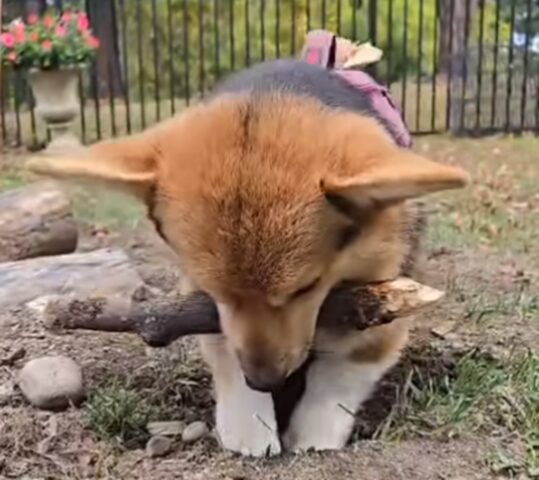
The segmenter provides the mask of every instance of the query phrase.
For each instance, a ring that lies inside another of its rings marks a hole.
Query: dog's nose
[[[252,389],[260,392],[269,393],[274,392],[282,388],[285,382],[285,377],[276,371],[268,370],[263,370],[244,376],[246,384]]]

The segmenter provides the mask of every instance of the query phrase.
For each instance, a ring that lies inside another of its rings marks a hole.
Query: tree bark
[[[20,260],[46,255],[56,255],[70,253],[76,249],[78,237],[76,222],[73,217],[69,201],[65,195],[57,188],[47,183],[37,183],[25,188],[9,191],[0,196],[0,262]]]
[[[155,347],[164,347],[184,335],[220,333],[220,329],[217,309],[212,299],[203,292],[195,292],[187,296],[156,295],[149,292],[143,287],[134,292],[131,299],[127,297],[112,296],[85,298],[50,297],[44,302],[43,311],[45,323],[50,329],[84,329],[113,332],[130,332],[138,334],[149,345]],[[319,327],[335,330],[361,330],[388,323],[398,317],[406,316],[434,303],[442,297],[443,293],[407,278],[401,278],[394,281],[370,285],[345,285],[335,289],[331,292],[321,308],[317,321]]]
[[[20,307],[35,299],[51,295],[77,295],[85,297],[97,296],[124,295],[130,296],[143,282],[123,251],[112,249],[101,249],[90,252],[37,258],[0,264],[0,311]]]

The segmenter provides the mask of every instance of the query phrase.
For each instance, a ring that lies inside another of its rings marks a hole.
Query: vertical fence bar
[[[22,142],[21,122],[20,113],[20,97],[19,93],[20,77],[20,71],[16,71],[14,78],[13,86],[14,96],[14,104],[16,127],[16,132],[15,143],[17,147],[21,146]]]
[[[447,75],[446,98],[447,96],[446,105],[446,130],[451,130],[452,104],[452,91],[453,57],[453,37],[454,27],[453,23],[454,19],[455,0],[450,0],[449,24],[450,26],[449,32],[448,47],[448,52],[447,56],[448,60],[447,68],[448,70]]]
[[[513,40],[515,27],[516,7],[516,1],[511,2],[510,17],[510,41],[508,55],[508,66],[506,92],[505,115],[505,130],[508,131],[511,129],[511,99],[512,95],[513,67],[514,53]]]
[[[140,97],[139,100],[140,104],[141,124],[143,130],[146,126],[145,96],[145,75],[144,71],[142,38],[143,33],[142,28],[142,9],[141,0],[137,0],[137,9],[136,13],[137,27],[137,48],[138,58],[139,80],[139,93]]]
[[[130,91],[129,64],[127,34],[127,20],[125,4],[125,0],[120,0],[122,32],[121,36],[123,55],[124,94],[124,97],[126,113],[126,129],[128,134],[131,134],[132,130],[131,117],[131,112]]]
[[[7,136],[6,113],[6,101],[5,103],[6,93],[5,85],[6,83],[5,73],[3,70],[3,66],[1,61],[0,64],[0,121],[2,133],[2,144],[5,145],[7,141]],[[0,19],[1,17],[1,11],[0,13]]]
[[[481,108],[482,80],[483,58],[484,29],[485,4],[485,0],[479,0],[479,5],[480,13],[479,18],[478,61],[477,71],[476,108],[476,122],[475,127],[477,131],[481,128]]]
[[[205,56],[204,33],[204,0],[198,0],[198,31],[199,53],[199,94],[203,99],[205,92]]]
[[[491,128],[495,129],[496,123],[497,97],[498,71],[497,68],[498,61],[499,45],[500,23],[501,4],[501,0],[496,0],[495,15],[495,31],[494,44],[493,61],[492,84],[491,113]]]
[[[433,134],[436,130],[436,119],[437,83],[438,61],[438,21],[440,13],[439,8],[439,1],[437,0],[435,2],[435,9],[433,31],[433,67],[431,89],[431,131]]]
[[[217,79],[220,77],[220,31],[219,4],[219,0],[214,0],[214,57],[214,61],[215,75]]]
[[[468,75],[468,43],[470,31],[471,17],[471,0],[466,0],[465,7],[464,43],[463,49],[460,53],[462,57],[462,65],[461,92],[461,104],[459,128],[460,132],[464,131],[465,123],[466,98],[466,94]]]
[[[190,69],[189,46],[189,19],[188,0],[183,0],[182,11],[183,48],[184,70],[185,97],[186,105],[190,104],[191,95],[190,82]]]
[[[85,111],[86,97],[84,85],[84,74],[81,72],[79,72],[79,105],[80,111],[79,109],[80,114],[81,130],[82,143],[85,144],[87,140],[87,136],[86,119]]]
[[[154,95],[156,118],[158,122],[161,118],[161,107],[160,88],[161,84],[160,79],[160,54],[158,34],[158,30],[157,9],[156,0],[151,0],[152,31],[153,41],[152,40],[154,67]]]
[[[416,82],[416,108],[415,117],[416,131],[420,131],[421,98],[421,86],[422,64],[422,59],[423,53],[422,49],[423,39],[423,27],[424,5],[424,0],[419,0],[418,37],[417,49],[418,57],[417,71]]]
[[[111,60],[107,58],[107,81],[109,93],[109,108],[111,119],[111,132],[113,137],[117,136],[116,114],[115,107],[115,101],[114,94],[115,96],[112,68]]]
[[[34,145],[37,144],[38,139],[37,136],[37,128],[35,112],[34,98],[33,95],[32,90],[29,84],[27,84],[27,89],[26,98],[27,96],[30,112],[30,117],[31,127],[32,141]]]
[[[281,53],[280,48],[280,0],[275,0],[276,4],[275,3],[276,11],[275,36],[275,49],[276,57],[279,58]]]
[[[175,56],[174,49],[174,38],[173,19],[172,0],[167,0],[167,23],[168,37],[169,73],[169,79],[170,113],[172,116],[175,115],[176,110],[175,105],[175,75],[174,60]]]
[[[321,25],[322,29],[325,29],[326,27],[327,7],[326,4],[326,0],[322,0],[321,3]]]
[[[388,0],[387,25],[387,46],[386,57],[387,79],[387,85],[391,90],[392,76],[392,60],[393,38],[393,16],[394,0]]]
[[[307,31],[311,30],[311,0],[306,0],[306,21]]]
[[[407,47],[408,25],[408,13],[409,7],[408,0],[404,0],[403,25],[403,37],[402,48],[403,62],[404,68],[402,81],[401,104],[401,108],[403,117],[406,118],[406,108],[407,104],[406,100],[407,78]]]
[[[261,0],[260,3],[260,13],[261,11],[260,20],[260,38],[261,42],[260,47],[260,52],[261,60],[264,61],[266,56],[265,53],[265,22],[266,0]]]
[[[234,25],[234,0],[229,0],[229,30],[230,52],[230,66],[233,71],[235,68],[235,48]]]
[[[369,18],[368,16],[369,27],[368,25],[369,33],[369,38],[372,44],[375,45],[377,44],[377,0],[369,0],[368,12]]]
[[[94,60],[91,70],[91,82],[92,94],[94,106],[94,114],[95,124],[96,130],[97,140],[101,140],[102,138],[101,120],[100,107],[99,82],[97,70],[97,65]]]
[[[250,16],[249,2],[253,0],[245,0],[245,9],[244,13],[245,19],[245,65],[248,67],[251,63],[250,40],[249,26]]]
[[[357,4],[356,0],[352,0],[352,9],[353,7],[352,16],[352,36],[354,41],[357,41]]]
[[[526,35],[524,57],[523,62],[523,77],[521,91],[521,108],[520,129],[525,130],[526,110],[527,90],[529,58],[530,42],[532,31],[531,33],[532,10],[532,0],[527,0],[526,17]]]
[[[290,55],[293,56],[296,54],[296,33],[297,35],[296,28],[296,0],[291,0],[291,42]]]

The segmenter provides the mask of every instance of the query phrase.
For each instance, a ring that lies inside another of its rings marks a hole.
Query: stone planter
[[[47,128],[51,135],[51,141],[47,147],[46,153],[59,153],[74,148],[80,147],[80,142],[71,130],[73,122],[79,113],[79,67],[71,67],[53,70],[47,70],[33,69],[29,71],[29,80],[36,103],[35,111],[46,124]]]

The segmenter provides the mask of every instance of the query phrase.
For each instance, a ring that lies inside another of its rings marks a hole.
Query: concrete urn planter
[[[71,129],[74,120],[79,113],[79,76],[80,68],[72,67],[50,70],[33,69],[29,71],[29,80],[36,103],[35,111],[45,123],[51,136],[51,141],[47,147],[46,153],[60,153],[67,150],[80,147],[80,142]]]

